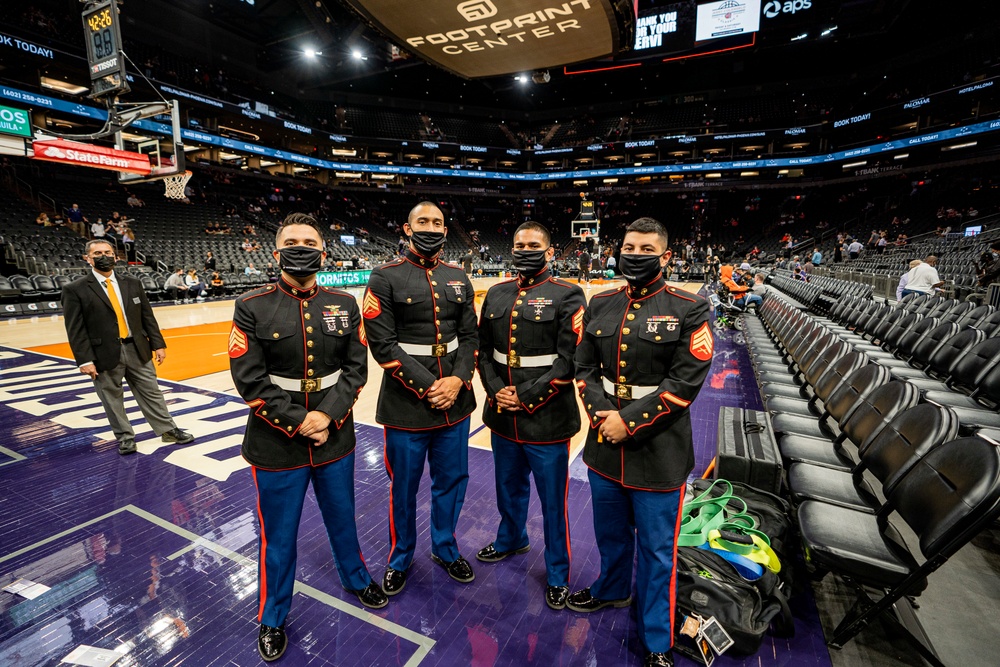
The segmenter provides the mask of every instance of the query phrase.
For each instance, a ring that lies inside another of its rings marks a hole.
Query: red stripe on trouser
[[[567,583],[571,575],[572,555],[570,536],[570,524],[568,514],[568,507],[569,475],[568,464],[567,466],[566,485],[564,493],[564,518],[566,529],[566,544],[568,564],[567,569]],[[568,459],[571,449],[571,443],[567,441],[567,445]]]
[[[679,496],[676,522],[673,540],[672,561],[673,559],[669,589],[669,598],[670,612],[669,620],[671,648],[673,644],[676,607],[677,554],[679,533],[681,528],[682,512],[684,502],[685,488],[683,485],[678,492]]]
[[[387,452],[387,438],[386,431],[384,428],[383,433],[383,455],[385,467],[390,478],[389,501],[390,548],[388,560],[390,562],[396,546],[397,538],[394,520],[393,495],[393,472],[389,460]]]
[[[260,572],[259,581],[259,599],[258,622],[262,621],[263,613],[266,601],[267,594],[266,579],[266,556],[267,542],[265,529],[260,504],[260,494],[259,487],[257,483],[257,467],[251,466],[252,475],[257,493],[257,510],[261,533],[261,541],[259,561]]]

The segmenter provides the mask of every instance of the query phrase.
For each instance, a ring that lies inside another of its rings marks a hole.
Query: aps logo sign
[[[776,0],[772,0],[764,6],[763,13],[766,18],[774,18],[782,14],[794,14],[799,11],[807,10],[812,7],[812,0],[787,0],[783,2]]]

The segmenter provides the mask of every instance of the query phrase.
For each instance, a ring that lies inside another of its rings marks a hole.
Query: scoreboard
[[[126,81],[117,0],[105,0],[88,4],[82,15],[92,90],[91,97],[96,98],[113,96],[130,90]]]

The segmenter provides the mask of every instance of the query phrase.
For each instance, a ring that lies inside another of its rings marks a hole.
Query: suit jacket
[[[73,282],[63,288],[62,303],[65,324],[69,341],[77,365],[94,363],[99,372],[108,371],[119,364],[121,352],[121,347],[116,316],[105,289],[91,271],[84,278]],[[124,307],[124,313],[141,359],[152,359],[152,350],[166,347],[147,297],[138,279],[122,274],[116,275]]]

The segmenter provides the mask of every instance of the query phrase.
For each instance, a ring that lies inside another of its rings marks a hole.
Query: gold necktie
[[[123,339],[128,337],[128,328],[123,311],[116,294],[112,281],[108,278],[105,282],[108,291],[108,295],[117,319],[119,333],[119,337]]]

